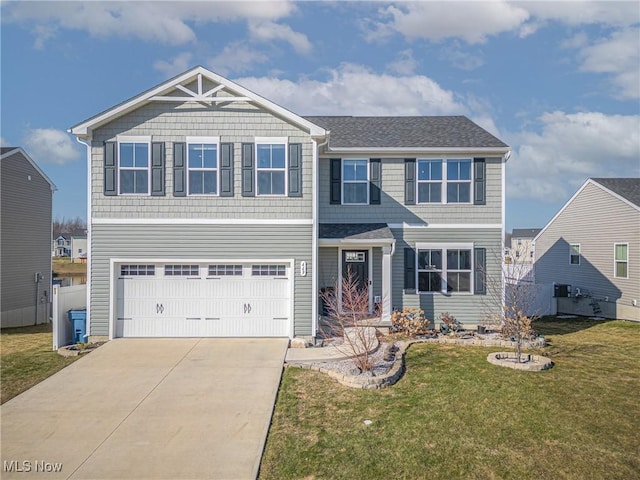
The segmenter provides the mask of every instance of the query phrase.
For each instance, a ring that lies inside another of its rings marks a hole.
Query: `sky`
[[[1,48],[1,108],[0,143],[4,146],[22,146],[59,188],[54,197],[54,218],[86,217],[86,153],[66,129],[194,66],[202,65],[301,115],[465,115],[512,147],[513,153],[507,164],[506,229],[543,227],[589,177],[640,177],[640,2],[527,1],[417,2],[242,2],[65,2],[1,1],[0,6]]]

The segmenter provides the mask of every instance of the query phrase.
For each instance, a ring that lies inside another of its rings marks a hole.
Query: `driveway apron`
[[[0,407],[2,435],[2,478],[99,479],[251,479],[256,477],[279,385],[288,339],[117,339],[108,343]]]

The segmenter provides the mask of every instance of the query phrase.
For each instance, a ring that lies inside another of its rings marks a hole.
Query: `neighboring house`
[[[533,241],[536,236],[542,230],[538,228],[536,229],[513,229],[511,234],[508,237],[508,241],[506,245],[505,255],[505,263],[522,263],[533,264],[534,256],[534,246]]]
[[[148,336],[316,336],[320,288],[333,286],[349,267],[370,290],[369,310],[379,309],[382,323],[390,321],[392,308],[421,306],[432,320],[447,310],[468,324],[480,321],[487,274],[500,280],[504,209],[503,175],[510,148],[465,117],[301,117],[202,67],[197,67],[74,126],[70,131],[87,144],[92,183],[89,187],[89,320],[91,337]]]
[[[611,318],[640,321],[640,178],[592,178],[587,180],[577,192],[535,238],[535,283],[555,285],[558,313],[585,315],[595,315]]]
[[[59,234],[53,241],[52,256],[57,257],[70,257],[70,250],[71,240],[69,235],[63,234]]]
[[[87,258],[87,239],[86,234],[80,233],[72,234],[64,233],[59,235],[56,238],[53,243],[53,255],[57,257],[70,257],[72,262],[81,261]]]
[[[51,257],[50,253],[52,229],[52,197],[56,187],[21,147],[1,147],[0,152],[0,208],[1,292],[0,297],[1,319],[0,324],[2,328],[32,325],[48,321],[51,290]]]

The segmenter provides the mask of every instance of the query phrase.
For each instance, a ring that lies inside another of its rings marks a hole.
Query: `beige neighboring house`
[[[533,264],[534,256],[534,246],[533,239],[540,233],[541,229],[537,228],[526,228],[524,229],[513,229],[506,245],[505,254],[505,263]]]
[[[640,178],[589,178],[535,238],[535,279],[538,284],[554,284],[558,313],[590,316],[595,315],[608,318],[640,321]]]
[[[32,325],[48,322],[51,293],[51,246],[52,224],[52,197],[56,187],[24,150],[19,147],[1,147],[0,152],[0,211],[1,288],[0,299],[1,319],[0,324],[2,328]]]

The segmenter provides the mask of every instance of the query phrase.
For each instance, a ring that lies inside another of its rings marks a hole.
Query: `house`
[[[527,228],[525,229],[513,229],[511,233],[507,238],[505,253],[505,263],[520,263],[533,264],[534,252],[533,240],[542,229],[536,228]]]
[[[1,315],[0,324],[2,328],[32,325],[48,321],[51,291],[51,266],[50,243],[52,232],[52,197],[56,187],[25,151],[19,147],[1,147],[0,152],[0,212],[1,288],[0,301]]]
[[[511,148],[465,117],[302,117],[203,67],[196,67],[69,129],[87,148],[91,182],[89,186],[89,317],[91,337],[150,336],[256,336],[315,337],[320,310],[319,289],[333,285],[350,269],[363,287],[369,287],[369,311],[379,311],[381,322],[388,324],[393,308],[421,306],[431,319],[447,310],[466,323],[478,323],[488,275],[499,277],[504,219],[504,167]]]
[[[540,284],[554,284],[557,303],[557,312],[580,315],[596,315],[610,318],[640,321],[640,178],[589,178],[535,238],[535,281]]]
[[[81,261],[87,258],[87,238],[85,233],[78,232],[73,234],[67,233],[61,233],[53,240],[53,256],[58,257],[70,257],[72,262]]]

